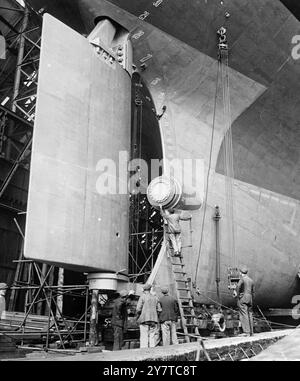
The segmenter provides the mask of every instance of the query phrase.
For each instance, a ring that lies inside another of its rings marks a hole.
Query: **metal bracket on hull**
[[[109,65],[110,65],[114,68],[117,62],[123,69],[128,72],[131,77],[132,73],[132,47],[129,38],[129,32],[114,21],[104,17],[105,18],[99,18],[97,25],[88,37],[90,44],[94,46],[96,54]]]
[[[99,38],[89,42],[95,47],[95,51],[98,56],[106,63],[114,68],[115,68],[116,62],[116,57],[110,52],[106,49],[101,46]]]

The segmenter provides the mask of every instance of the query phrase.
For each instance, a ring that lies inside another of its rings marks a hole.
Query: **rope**
[[[226,204],[226,208],[229,225],[228,244],[229,242],[229,252],[232,257],[232,262],[235,267],[237,266],[237,261],[235,247],[235,237],[234,214],[233,180],[234,176],[233,161],[233,156],[231,118],[230,91],[229,74],[228,53],[227,49],[220,51],[220,55],[222,79],[223,108],[223,114],[225,122],[224,149],[224,162],[225,182]]]
[[[211,166],[212,156],[214,137],[215,126],[217,98],[218,94],[219,75],[220,67],[220,63],[218,60],[217,76],[214,103],[213,120],[211,136],[210,152],[209,157],[209,161],[206,182],[206,190],[204,204],[204,208],[201,228],[200,241],[197,261],[195,275],[194,284],[196,284],[197,277],[201,252],[202,247],[204,227],[207,207],[208,192],[209,186],[209,179]]]
[[[214,134],[217,103],[219,76],[219,72],[221,72],[221,81],[223,101],[223,114],[225,122],[225,128],[226,130],[224,138],[224,159],[226,205],[227,215],[229,223],[229,232],[228,236],[229,248],[229,252],[232,256],[232,263],[236,268],[237,264],[235,245],[235,237],[234,214],[233,180],[234,176],[233,163],[233,156],[231,120],[230,90],[229,75],[228,52],[227,47],[224,51],[219,45],[219,53],[218,66],[215,97],[213,117],[213,121],[211,141],[208,169],[206,183],[206,189],[200,239],[199,249],[195,274],[194,285],[196,285],[200,258],[203,240],[205,220],[207,208],[208,191],[209,185],[209,180],[211,165]]]

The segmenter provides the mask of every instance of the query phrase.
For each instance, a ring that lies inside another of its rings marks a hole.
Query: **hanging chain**
[[[234,206],[233,183],[234,176],[233,157],[232,134],[232,129],[230,97],[229,65],[228,60],[228,51],[227,32],[226,28],[222,27],[217,32],[219,40],[218,46],[219,52],[219,59],[221,66],[221,75],[223,102],[223,113],[225,126],[224,143],[224,163],[225,181],[226,203],[227,214],[229,230],[228,238],[229,246],[229,252],[232,257],[232,264],[235,268],[237,266],[237,262],[235,246]]]

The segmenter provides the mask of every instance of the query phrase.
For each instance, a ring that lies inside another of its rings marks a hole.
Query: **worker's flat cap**
[[[128,295],[128,291],[123,289],[123,291],[122,289],[119,293],[121,297],[126,297]]]
[[[163,294],[167,294],[169,291],[169,290],[167,287],[163,287],[162,286],[161,291]]]
[[[243,265],[240,267],[240,271],[245,274],[249,273],[248,272],[248,270],[247,266]]]
[[[151,288],[151,284],[146,284],[143,286],[143,290],[150,290]]]

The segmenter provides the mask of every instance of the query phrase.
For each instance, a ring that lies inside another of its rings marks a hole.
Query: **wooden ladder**
[[[194,306],[190,288],[189,287],[189,282],[187,278],[187,274],[184,269],[185,265],[183,262],[183,256],[171,256],[171,254],[169,258],[171,263],[173,275],[175,281],[176,291],[179,307],[182,325],[183,330],[186,342],[190,342],[190,335],[197,336],[201,337],[199,333],[198,326],[196,321],[197,317],[194,310]]]

